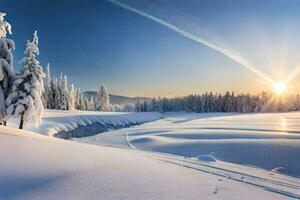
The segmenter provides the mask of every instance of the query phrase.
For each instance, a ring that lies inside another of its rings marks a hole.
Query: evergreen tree
[[[77,90],[76,88],[76,93],[75,106],[77,110],[80,110],[81,108],[81,104],[80,106],[81,100],[81,96],[80,98],[81,90],[79,87]]]
[[[56,100],[57,88],[58,90],[57,86],[58,82],[56,78],[52,78],[54,79],[51,79],[50,84],[50,90],[48,102],[49,109],[56,109]]]
[[[69,99],[68,106],[69,110],[75,110],[76,104],[75,106],[76,98],[76,92],[75,88],[73,84],[71,84],[71,89],[69,95]]]
[[[137,103],[135,104],[135,109],[134,110],[135,110],[135,112],[141,112],[141,102],[140,99],[137,100]],[[153,111],[156,111],[153,109]],[[155,100],[155,99],[154,99]],[[154,107],[153,107],[154,108]]]
[[[86,102],[87,102],[83,94],[81,92],[79,95],[79,100],[80,110],[86,111],[87,109],[87,107]]]
[[[103,86],[101,86],[99,91],[98,92],[96,96],[96,109],[100,111],[108,111],[109,109],[109,95],[107,89]]]
[[[8,96],[11,91],[11,87],[15,78],[15,75],[13,71],[13,56],[12,52],[15,48],[15,44],[13,40],[9,39],[6,38],[7,33],[12,34],[11,31],[11,26],[8,22],[4,20],[6,13],[4,13],[0,12],[0,124],[2,124],[6,125],[6,120],[5,122],[6,114],[6,109],[5,100]]]
[[[32,42],[31,41],[27,41],[25,53],[25,57],[20,61],[23,66],[18,77],[14,82],[12,89],[12,91],[6,99],[7,110],[8,117],[13,116],[21,118],[19,128],[22,129],[24,125],[28,122],[32,122],[37,128],[41,121],[43,109],[42,99],[41,101],[43,90],[43,70],[36,58],[37,55],[39,55],[38,43],[38,39],[37,32],[35,31]]]
[[[61,80],[60,89],[60,95],[61,93],[60,100],[60,110],[69,110],[68,104],[69,102],[69,93],[67,83],[67,77],[65,74]]]
[[[62,77],[62,73],[60,77],[60,78],[55,80],[56,84],[56,87],[54,93],[55,91],[54,98],[55,96],[54,105],[54,109],[61,110],[61,93]]]
[[[92,95],[89,101],[89,103],[88,110],[92,111],[96,111],[95,110],[94,98]]]
[[[45,73],[44,86],[43,98],[42,99],[44,108],[49,108],[50,110],[51,106],[50,104],[51,92],[51,83],[50,66],[48,62]]]

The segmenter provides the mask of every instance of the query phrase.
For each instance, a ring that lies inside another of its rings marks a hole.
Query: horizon
[[[40,2],[33,0],[19,2],[5,0],[2,4],[2,11],[7,13],[6,20],[10,22],[13,26],[11,38],[16,41],[15,60],[15,70],[19,71],[20,65],[16,62],[22,58],[26,41],[31,38],[32,33],[37,29],[40,40],[40,54],[39,59],[43,67],[50,63],[53,76],[58,76],[61,72],[68,75],[69,81],[84,91],[96,91],[102,83],[114,94],[132,97],[172,97],[193,94],[200,94],[210,90],[216,93],[224,93],[230,91],[253,94],[272,90],[272,86],[265,84],[264,76],[270,77],[276,82],[284,80],[292,74],[293,79],[289,84],[289,93],[299,93],[298,68],[300,61],[297,57],[297,51],[300,46],[300,39],[296,36],[300,29],[296,23],[300,18],[296,8],[300,8],[300,3],[294,0],[237,2],[232,0],[222,2],[212,1],[192,1],[187,5],[180,0],[172,1],[121,1],[131,8],[138,10],[141,14],[125,9],[109,1],[49,1]],[[164,22],[176,26],[180,31],[166,27]],[[143,16],[143,12],[163,22],[158,22],[148,17]],[[243,66],[245,60],[252,65]],[[204,40],[201,45],[199,38]],[[186,32],[192,34],[187,36]]]
[[[282,200],[300,197],[300,50],[299,0],[128,0],[2,0],[0,14],[0,155],[3,162],[0,166],[0,199],[46,200],[59,199],[113,200],[118,199],[159,199],[163,200],[184,199],[201,199],[205,200],[220,199],[244,200],[263,199]]]

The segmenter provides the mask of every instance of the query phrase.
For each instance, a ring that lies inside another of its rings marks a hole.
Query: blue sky
[[[84,90],[96,90],[100,84],[106,85],[112,93],[133,96],[173,96],[208,91],[223,92],[227,90],[241,92],[255,92],[270,88],[263,84],[261,78],[234,61],[216,51],[195,42],[155,22],[103,0],[43,1],[33,0],[1,0],[1,9],[8,14],[6,18],[13,26],[13,33],[10,37],[16,41],[15,64],[22,56],[26,41],[31,38],[34,30],[38,30],[40,41],[40,59],[42,66],[50,62],[52,72],[56,77],[61,71],[69,76],[69,82],[79,86]],[[299,49],[300,45],[298,24],[300,20],[300,1],[294,0],[274,0],[270,1],[252,0],[225,0],[221,1],[213,0],[160,0],[127,0],[122,2],[133,7],[173,24],[193,34],[224,48],[234,50],[247,59],[259,70],[271,76],[276,80],[283,79],[300,64]],[[292,84],[295,89],[299,84],[296,79]],[[20,68],[16,63],[16,71]]]

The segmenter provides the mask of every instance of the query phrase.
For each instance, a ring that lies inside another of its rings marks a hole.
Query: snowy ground
[[[136,122],[140,123],[157,119],[162,116],[157,113],[141,113],[137,114],[121,113],[65,112],[47,111],[44,118],[44,123],[39,131],[42,135],[31,132],[37,130],[27,126],[28,131],[22,131],[9,127],[0,127],[0,200],[19,199],[47,199],[163,199],[300,199],[300,179],[253,167],[225,162],[221,155],[222,149],[217,151],[221,143],[229,148],[234,147],[234,142],[238,143],[239,151],[231,151],[231,154],[240,154],[241,160],[248,149],[252,157],[260,159],[262,152],[257,153],[258,140],[262,142],[270,140],[271,144],[278,145],[275,141],[283,140],[284,145],[297,151],[300,146],[293,148],[292,141],[297,142],[297,121],[300,117],[300,113],[278,114],[238,115],[232,113],[222,114],[190,114],[180,113],[166,115],[164,119],[133,127],[103,133],[90,137],[75,139],[97,145],[84,144],[80,142],[64,140],[45,135],[54,135],[56,131],[77,129],[79,123],[87,126],[100,122],[106,124],[125,124]],[[275,150],[280,147],[275,145],[273,157],[279,157],[284,163],[286,159],[298,160],[293,155],[288,158],[283,157]],[[255,144],[252,149],[247,148],[243,150],[243,144],[247,145],[249,142]],[[203,155],[215,151],[215,157],[222,160],[215,160],[213,156]],[[102,145],[121,147],[123,148],[106,147]],[[173,153],[178,155],[165,154],[161,152]],[[199,155],[199,159],[187,157],[195,157]],[[280,126],[283,121],[286,126]],[[143,150],[157,151],[157,153]],[[143,151],[132,150],[136,148]]]
[[[129,140],[131,147],[143,150],[167,153],[188,157],[196,157],[200,155],[205,155],[214,152],[214,156],[220,160],[245,165],[251,165],[270,170],[279,167],[284,167],[284,172],[290,175],[300,177],[300,112],[292,113],[276,113],[254,114],[215,113],[203,114],[189,114],[183,113],[171,114],[167,114],[164,119],[149,123],[140,126],[99,134],[92,137],[80,138],[80,140],[91,143],[98,143],[111,146],[124,147],[129,147],[128,142]]]
[[[154,154],[122,149],[83,144],[35,134],[28,132],[20,131],[16,133],[16,129],[12,128],[1,127],[0,136],[0,157],[2,161],[0,167],[0,199],[6,200],[11,199],[73,199],[172,199],[288,199],[290,195],[299,195],[299,181],[291,178],[279,175],[272,176],[259,170],[251,172],[265,178],[258,178],[217,168],[207,167],[205,163],[159,154]],[[254,169],[228,165],[219,164],[231,169],[247,171]],[[261,185],[254,186],[252,182]]]
[[[137,113],[115,112],[102,112],[80,111],[71,111],[45,110],[42,119],[42,123],[38,129],[33,126],[34,125],[29,124],[25,126],[25,129],[45,135],[53,136],[54,135],[61,132],[70,132],[75,130],[77,133],[88,134],[93,135],[95,131],[99,133],[99,130],[106,129],[120,128],[125,127],[137,125],[144,123],[153,121],[162,118],[162,114],[156,112],[150,113]],[[19,119],[12,119],[8,122],[8,126],[18,127]]]

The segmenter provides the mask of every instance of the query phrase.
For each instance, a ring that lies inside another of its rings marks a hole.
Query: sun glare
[[[273,84],[273,86],[274,92],[278,95],[282,95],[286,92],[287,88],[287,84],[283,82],[280,81]]]

